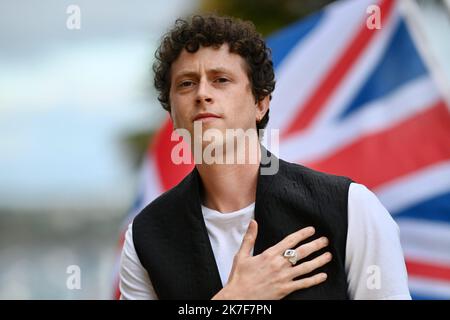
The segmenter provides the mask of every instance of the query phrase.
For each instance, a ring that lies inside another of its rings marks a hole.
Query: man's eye
[[[229,79],[222,77],[220,77],[216,79],[215,82],[222,83],[229,82]]]
[[[189,87],[193,85],[193,81],[184,81],[180,83],[179,86],[180,87]]]

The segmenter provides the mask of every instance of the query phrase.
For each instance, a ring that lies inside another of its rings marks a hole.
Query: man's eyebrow
[[[194,77],[198,75],[198,73],[194,71],[193,71],[185,70],[187,71],[182,71],[176,74],[175,75],[175,79],[178,79],[184,77]]]
[[[198,76],[198,72],[189,70],[184,70],[186,71],[180,71],[179,73],[175,74],[175,79],[179,79],[185,77],[194,77]],[[231,74],[233,73],[232,70],[230,70],[226,68],[220,67],[216,67],[218,68],[212,68],[207,70],[207,73],[214,73],[212,74],[223,73]]]
[[[208,72],[215,73],[232,73],[232,71],[226,68],[220,67],[216,67],[218,68],[213,68],[209,70],[208,71]]]

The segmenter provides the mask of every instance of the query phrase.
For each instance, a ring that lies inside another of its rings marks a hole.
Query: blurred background
[[[303,21],[313,21],[329,3],[335,8],[357,1],[231,0],[227,1],[211,0],[135,0],[126,2],[117,0],[76,1],[54,0],[0,0],[0,299],[112,299],[116,290],[117,268],[123,230],[137,210],[169,186],[158,186],[152,195],[143,196],[145,164],[149,148],[157,143],[159,131],[167,116],[158,103],[152,83],[151,65],[158,40],[176,18],[200,12],[215,12],[252,20],[260,32],[278,46],[289,41],[289,30],[277,38],[281,29]],[[406,1],[405,9],[410,25],[427,48],[427,61],[434,65],[437,90],[444,101],[448,101],[450,84],[450,35],[449,2],[444,0]],[[450,298],[450,257],[443,255],[439,260],[440,288],[435,297]],[[442,242],[450,251],[450,202],[447,197],[440,208],[443,217]],[[79,266],[81,271],[81,289],[69,290],[66,284],[69,275],[66,269],[71,265]],[[74,29],[68,23],[75,12],[67,9],[72,5],[79,9],[80,26]],[[281,68],[281,50],[275,51],[275,67]],[[346,173],[323,167],[316,161],[316,167],[335,173]],[[450,142],[444,139],[440,150],[448,150]],[[450,176],[446,170],[440,179],[450,182]],[[307,156],[304,163],[314,163]],[[324,52],[334,48],[323,48]],[[284,156],[282,147],[279,155]]]

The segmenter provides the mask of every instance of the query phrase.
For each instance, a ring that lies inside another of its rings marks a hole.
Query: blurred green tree
[[[310,14],[319,10],[328,4],[336,0],[225,0],[201,0],[200,5],[201,12],[206,13],[206,12],[232,16],[247,20],[251,20],[255,25],[258,31],[265,36],[277,30]]]

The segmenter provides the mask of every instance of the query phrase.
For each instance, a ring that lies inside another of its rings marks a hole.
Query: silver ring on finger
[[[299,259],[298,260],[298,255],[296,251],[297,250],[292,249],[288,249],[283,253],[283,257],[287,259],[293,266],[296,264]]]

